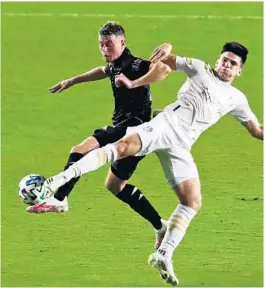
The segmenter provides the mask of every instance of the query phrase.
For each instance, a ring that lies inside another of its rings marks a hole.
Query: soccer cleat
[[[65,176],[62,171],[62,173],[60,173],[47,179],[44,183],[43,185],[44,189],[48,190],[49,191],[53,194],[62,186],[66,183],[67,183],[67,180]]]
[[[157,249],[159,248],[162,242],[166,232],[167,228],[167,221],[162,219],[161,220],[162,226],[163,227],[158,230],[155,229],[156,241],[154,245],[154,248]]]
[[[30,213],[35,213],[40,214],[38,213],[57,212],[67,212],[69,208],[68,205],[67,197],[65,197],[63,201],[60,201],[55,198],[53,196],[49,198],[47,198],[43,203],[31,206],[30,206],[25,210]]]
[[[163,256],[164,255],[159,254],[159,252],[155,252],[150,255],[148,260],[149,264],[153,266],[156,270],[157,269],[160,274],[162,279],[169,284],[170,284],[173,286],[177,286],[179,283],[179,281],[174,272],[173,268],[172,261]]]

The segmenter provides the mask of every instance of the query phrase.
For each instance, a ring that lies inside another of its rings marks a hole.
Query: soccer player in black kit
[[[95,130],[93,136],[88,137],[81,143],[73,147],[68,160],[64,169],[65,170],[71,165],[79,160],[86,154],[95,149],[117,141],[125,135],[127,127],[136,126],[150,120],[151,114],[151,95],[149,85],[139,87],[135,89],[128,89],[122,86],[118,88],[115,84],[115,76],[122,73],[132,80],[139,78],[145,74],[151,69],[157,69],[159,80],[164,79],[170,72],[170,68],[160,62],[156,64],[151,64],[150,62],[134,56],[126,46],[126,39],[125,32],[122,26],[115,22],[108,22],[99,30],[99,42],[100,50],[107,64],[105,67],[97,67],[83,74],[60,82],[48,90],[52,93],[60,92],[74,85],[79,83],[104,79],[108,77],[110,80],[115,102],[115,107],[112,118],[113,126],[109,126]],[[144,157],[130,157],[125,159],[119,160],[112,164],[107,176],[105,184],[108,190],[114,194],[117,198],[126,203],[135,211],[150,222],[154,227],[156,234],[156,240],[155,247],[158,248],[166,231],[166,224],[140,190],[136,187],[127,183],[135,170],[139,162]],[[28,207],[27,211],[31,213],[59,212],[68,211],[68,204],[67,199],[78,179],[76,178],[59,188],[53,197],[46,199],[43,203]]]

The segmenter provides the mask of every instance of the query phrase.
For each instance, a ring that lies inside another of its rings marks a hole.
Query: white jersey
[[[204,131],[213,125],[223,116],[228,113],[234,115],[241,123],[249,120],[253,120],[258,122],[256,117],[250,109],[246,96],[239,90],[228,83],[221,81],[214,70],[206,63],[200,60],[180,57],[176,57],[176,63],[177,71],[184,72],[188,75],[188,79],[180,89],[178,93],[178,100],[167,106],[164,110],[166,116],[175,133],[179,136],[184,147],[190,149],[193,144]]]

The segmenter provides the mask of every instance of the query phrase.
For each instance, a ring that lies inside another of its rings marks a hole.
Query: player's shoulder
[[[236,97],[238,102],[243,104],[244,103],[248,103],[248,100],[244,92],[243,92],[238,88],[234,86],[230,85],[230,88],[234,96],[235,97]]]
[[[151,61],[142,58],[142,57],[133,56],[133,60],[132,58],[133,63],[137,64],[138,63],[139,64],[145,62],[151,63],[149,62]]]
[[[177,56],[177,57],[176,61],[183,62],[194,71],[201,72],[209,72],[211,69],[210,65],[206,62],[200,59],[196,58],[187,57],[183,57]]]
[[[205,64],[205,62],[204,61],[197,58],[188,57],[178,56],[180,55],[176,56],[176,61],[179,62],[185,62],[186,65],[193,66],[199,65],[201,66]]]
[[[134,56],[133,55],[132,64],[132,70],[138,72],[136,71],[145,70],[147,69],[148,70],[151,63],[151,62],[140,57]]]

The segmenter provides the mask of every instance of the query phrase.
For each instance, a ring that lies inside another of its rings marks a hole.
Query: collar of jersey
[[[131,54],[130,50],[126,47],[120,57],[113,62],[114,65],[116,66],[120,66],[120,65],[124,60],[125,59],[129,56],[131,56]]]

